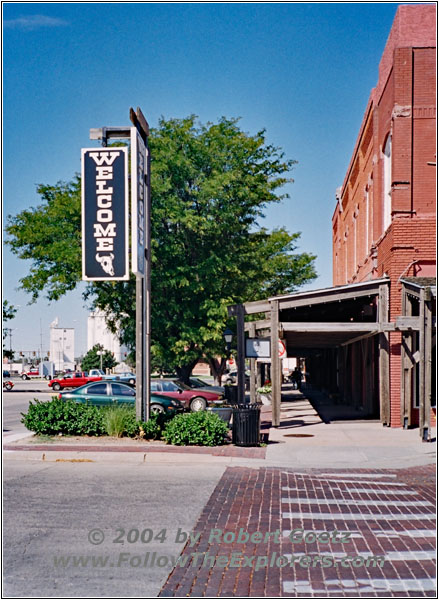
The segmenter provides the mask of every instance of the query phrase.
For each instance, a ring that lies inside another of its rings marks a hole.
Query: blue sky
[[[287,157],[299,161],[292,173],[295,182],[285,188],[291,198],[269,209],[262,224],[270,228],[285,225],[290,232],[302,231],[299,250],[316,254],[319,277],[310,287],[328,287],[332,281],[331,219],[335,204],[335,190],[343,181],[370,92],[377,82],[379,62],[397,9],[398,3],[83,3],[3,3],[3,217],[40,203],[35,184],[70,180],[80,169],[80,148],[95,145],[89,139],[90,127],[129,125],[128,108],[140,106],[153,127],[161,116],[181,118],[194,113],[204,122],[215,121],[222,116],[241,117],[241,128],[252,134],[265,127],[268,142],[283,148]],[[61,326],[76,328],[76,354],[86,351],[86,311],[81,298],[80,288],[55,304],[43,299],[28,307],[29,297],[19,290],[19,280],[30,266],[5,249],[3,261],[3,297],[19,308],[16,318],[6,325],[12,328],[13,350],[38,350],[42,336],[44,350],[48,348],[49,325],[57,315]]]

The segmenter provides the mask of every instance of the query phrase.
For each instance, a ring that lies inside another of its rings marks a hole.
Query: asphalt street
[[[5,597],[156,597],[172,569],[171,557],[178,557],[184,545],[182,531],[191,532],[225,468],[220,465],[162,465],[79,462],[58,462],[4,460],[4,549],[3,564]],[[106,561],[105,566],[91,563],[92,559]]]
[[[21,423],[21,413],[27,411],[30,401],[36,398],[43,401],[48,401],[55,394],[48,386],[46,381],[39,381],[33,380],[27,381],[23,381],[13,378],[14,388],[10,391],[4,391],[2,399],[2,422],[4,435],[26,431],[26,429]]]

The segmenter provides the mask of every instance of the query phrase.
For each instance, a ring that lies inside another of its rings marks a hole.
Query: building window
[[[392,158],[391,154],[392,146],[392,139],[390,134],[386,141],[383,152],[383,232],[387,230],[391,223],[391,164]]]

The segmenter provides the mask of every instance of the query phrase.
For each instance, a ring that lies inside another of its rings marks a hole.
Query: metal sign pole
[[[138,188],[142,193],[136,196],[139,205],[132,207],[132,214],[136,213],[136,225],[132,233],[132,244],[135,249],[136,263],[133,267],[136,273],[136,369],[137,379],[136,416],[148,422],[150,415],[150,288],[150,155],[148,146],[149,126],[140,108],[138,106],[136,112],[130,108],[130,119],[140,136],[144,146],[142,153],[143,164],[139,170],[137,156],[135,160],[136,170],[133,174]],[[143,236],[140,243],[139,236]],[[138,144],[136,143],[136,153]]]
[[[102,146],[107,147],[107,139],[122,139],[131,138],[132,161],[131,168],[131,175],[134,188],[135,201],[133,201],[131,218],[135,223],[132,233],[132,269],[136,276],[136,418],[148,420],[150,415],[150,346],[151,332],[150,328],[151,312],[151,296],[150,275],[151,271],[150,240],[150,219],[151,209],[150,186],[150,154],[148,146],[149,126],[139,106],[136,112],[130,107],[130,119],[135,127],[106,127],[90,129],[90,140],[101,140]],[[99,155],[96,160],[107,162],[111,160],[110,154],[106,153],[102,159]],[[141,138],[139,142],[132,132],[133,128]],[[118,152],[126,152],[125,148],[119,148]],[[119,279],[128,279],[128,273]],[[140,152],[138,148],[143,143],[143,147]],[[117,279],[116,276],[108,279]]]
[[[147,422],[150,417],[150,391],[151,359],[150,351],[151,343],[151,193],[150,176],[151,172],[150,168],[151,164],[150,155],[150,151],[148,145],[148,137],[146,138],[147,160],[146,187],[145,234],[146,238],[145,259],[145,274],[143,279],[144,287],[144,298],[145,302],[144,309],[145,339],[145,358],[144,362],[145,372],[145,378],[144,378],[146,390],[145,401],[145,414]]]

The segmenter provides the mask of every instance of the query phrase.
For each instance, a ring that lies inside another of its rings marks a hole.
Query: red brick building
[[[346,177],[337,195],[337,206],[333,216],[333,285],[352,283],[388,276],[390,280],[389,319],[394,322],[402,312],[402,291],[404,278],[419,277],[425,283],[432,283],[424,278],[434,277],[436,271],[436,7],[432,5],[408,5],[399,7],[380,63],[378,83],[371,93]],[[390,418],[392,427],[416,423],[417,418],[415,405],[405,416],[401,406],[402,365],[401,356],[402,332],[389,332],[390,356]]]
[[[435,366],[436,219],[436,6],[419,4],[399,7],[380,63],[378,81],[369,98],[354,150],[343,184],[337,193],[337,203],[333,217],[333,287],[259,300],[229,307],[229,314],[237,317],[238,351],[238,370],[244,371],[245,330],[250,337],[271,337],[270,363],[273,404],[273,423],[279,426],[281,396],[280,363],[277,351],[279,337],[283,340],[289,357],[299,357],[306,366],[307,395],[323,394],[329,403],[340,404],[346,414],[361,418],[378,419],[386,426],[401,427],[418,426],[423,439],[430,439],[435,417]],[[255,389],[257,360],[252,362],[251,389]],[[262,320],[245,323],[245,315],[264,314]]]

